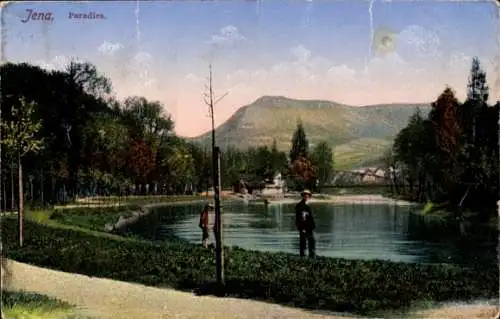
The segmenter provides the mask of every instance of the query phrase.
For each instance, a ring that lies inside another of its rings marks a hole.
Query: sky
[[[356,106],[385,103],[417,103],[434,101],[447,85],[452,87],[461,101],[466,97],[467,81],[472,57],[477,56],[487,73],[490,90],[490,102],[500,100],[500,27],[499,8],[494,2],[394,1],[275,0],[187,1],[120,2],[12,2],[2,8],[2,61],[31,63],[47,69],[62,69],[71,61],[86,61],[92,63],[111,80],[117,99],[137,95],[162,102],[166,112],[174,118],[177,134],[184,136],[196,136],[209,130],[211,124],[203,96],[208,76],[209,64],[213,64],[213,80],[216,98],[226,95],[215,107],[215,123],[219,126],[239,108],[252,102],[264,95],[283,96],[300,99],[323,99]],[[46,19],[27,19],[30,12],[52,13]],[[83,13],[101,17],[97,19],[74,18]]]

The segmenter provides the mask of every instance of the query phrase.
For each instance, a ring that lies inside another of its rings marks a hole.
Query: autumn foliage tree
[[[147,182],[147,177],[152,171],[155,165],[156,159],[156,152],[149,147],[145,142],[141,140],[133,141],[130,151],[130,158],[129,165],[132,171],[135,175],[138,182],[145,183]]]
[[[422,118],[419,114],[414,115],[408,125],[396,137],[393,149],[396,164],[402,168],[404,179],[410,183],[410,191],[404,194],[415,200],[427,200],[447,204],[447,208],[456,212],[467,210],[478,212],[481,218],[496,215],[499,194],[498,143],[499,102],[494,106],[487,105],[488,91],[485,72],[480,66],[478,58],[474,58],[469,79],[467,99],[464,103],[459,102],[451,88],[446,87],[433,104],[427,119]],[[414,181],[418,186],[419,191],[416,195],[412,190]]]
[[[307,157],[303,156],[298,156],[295,161],[292,162],[290,169],[297,183],[296,187],[301,188],[307,188],[311,189],[314,188],[315,183],[317,176],[317,169]]]
[[[444,91],[438,98],[436,102],[432,103],[432,110],[429,115],[429,117],[433,124],[437,135],[438,144],[441,150],[447,155],[446,157],[452,165],[456,163],[457,157],[460,151],[462,130],[460,125],[459,106],[460,105],[451,88],[447,87]]]

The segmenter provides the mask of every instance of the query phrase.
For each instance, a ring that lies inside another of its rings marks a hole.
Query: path
[[[56,271],[33,266],[8,260],[9,265],[12,275],[8,287],[15,290],[24,290],[44,294],[77,305],[86,314],[95,318],[132,319],[154,318],[171,319],[175,318],[196,319],[231,319],[270,318],[276,319],[283,318],[341,319],[356,318],[352,316],[315,314],[303,310],[255,301],[231,298],[220,298],[208,296],[199,297],[189,293],[168,289],[162,289],[135,284]],[[471,306],[451,306],[414,313],[420,318],[441,318],[458,319],[467,318],[490,319],[498,312],[498,307],[483,305],[473,305]]]
[[[9,264],[12,274],[8,287],[12,289],[31,291],[50,296],[79,306],[87,314],[97,318],[130,319],[157,318],[168,319],[172,318],[199,319],[211,319],[288,318],[345,319],[350,317],[314,314],[298,309],[249,300],[230,298],[220,298],[209,296],[197,296],[193,294],[169,289],[162,289],[135,284],[56,271],[24,264],[9,260]]]

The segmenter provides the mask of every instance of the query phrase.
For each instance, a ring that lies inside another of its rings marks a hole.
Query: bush
[[[498,298],[498,268],[475,265],[471,268],[446,265],[407,264],[376,260],[370,261],[336,259],[319,257],[314,260],[302,259],[297,256],[280,253],[267,253],[225,248],[226,294],[230,296],[259,299],[301,307],[340,311],[349,311],[363,314],[384,309],[392,309],[410,306],[414,302],[425,300],[441,301],[454,300],[469,300],[481,298]],[[166,286],[184,290],[198,289],[213,281],[215,274],[215,260],[213,251],[205,250],[198,246],[182,242],[154,243],[124,239],[118,236],[102,236],[75,229],[63,229],[29,221],[25,223],[25,246],[19,249],[16,244],[16,221],[12,218],[6,218],[2,227],[7,256],[16,260],[63,271],[159,286]]]
[[[64,309],[73,307],[71,305],[63,301],[58,300],[47,296],[38,294],[36,293],[20,291],[2,291],[2,303],[3,307],[8,308],[12,308],[16,306],[24,306],[30,308],[42,308],[51,309],[64,308]]]
[[[7,318],[21,318],[26,319],[30,318],[63,319],[81,319],[88,318],[90,317],[81,315],[76,308],[65,302],[42,295],[36,293],[20,291],[2,291],[2,314]]]

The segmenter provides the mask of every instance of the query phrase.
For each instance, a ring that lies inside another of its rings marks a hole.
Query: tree
[[[108,97],[112,90],[112,86],[110,80],[104,76],[100,74],[95,66],[87,62],[83,63],[72,62],[66,67],[66,72],[75,85],[75,88],[80,89],[88,93],[97,97],[102,98]]]
[[[133,132],[135,137],[143,138],[153,143],[158,143],[158,139],[166,138],[174,129],[174,124],[170,115],[164,113],[162,102],[156,101],[149,101],[145,98],[135,96],[125,99],[124,104],[124,115],[129,125],[135,129]]]
[[[130,158],[129,165],[136,177],[138,182],[147,183],[147,178],[149,174],[153,170],[155,163],[156,158],[156,153],[142,140],[138,140],[133,142],[130,152]]]
[[[291,171],[294,175],[295,179],[295,188],[299,189],[308,188],[312,189],[315,183],[317,175],[316,169],[308,158],[303,156],[299,156],[291,165]]]
[[[277,147],[277,143],[275,138],[273,141],[271,149],[271,169],[273,173],[278,172],[283,173],[286,168],[287,164],[287,160],[286,155],[284,152],[280,152]]]
[[[393,147],[393,158],[389,164],[394,169],[398,168],[403,171],[404,175],[409,183],[409,196],[413,199],[422,199],[426,193],[428,197],[432,197],[431,190],[425,187],[428,181],[434,177],[439,175],[436,169],[437,165],[435,161],[438,156],[436,142],[437,138],[433,123],[427,119],[423,118],[419,109],[415,113],[410,119],[407,126],[396,136]],[[392,182],[397,187],[395,176],[392,176]],[[414,194],[414,186],[418,186],[417,195]]]
[[[18,105],[12,105],[11,110],[11,117],[10,121],[5,121],[0,124],[3,131],[1,142],[13,153],[17,155],[19,198],[18,212],[19,230],[19,245],[23,247],[23,234],[24,202],[23,179],[23,171],[22,160],[25,155],[31,152],[36,153],[42,148],[43,143],[43,139],[37,137],[36,135],[40,129],[42,124],[40,120],[36,120],[32,117],[36,107],[36,102],[33,101],[28,103],[24,97],[20,97]]]
[[[498,108],[488,106],[489,90],[486,80],[486,72],[483,70],[477,57],[473,58],[468,84],[468,92],[466,102],[461,106],[462,116],[462,125],[464,129],[463,139],[464,143],[464,150],[463,155],[464,169],[462,180],[469,184],[467,188],[470,192],[468,205],[474,209],[484,210],[485,215],[495,214],[497,210],[498,184],[498,129]]]
[[[319,187],[322,188],[325,184],[330,182],[333,172],[333,153],[332,149],[327,142],[319,142],[314,148],[312,154],[312,163],[316,169],[319,182]]]
[[[299,156],[306,157],[308,156],[308,150],[309,144],[301,121],[299,120],[297,127],[292,137],[292,144],[290,152],[290,162],[293,163]]]
[[[170,172],[170,174],[175,184],[176,188],[183,187],[194,182],[195,167],[195,163],[191,153],[190,154],[186,146],[181,145],[174,148],[173,153],[168,157],[167,162]]]

